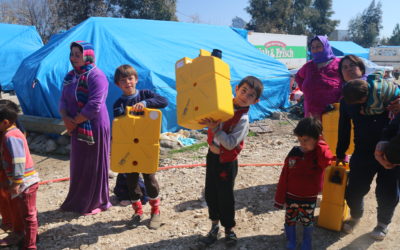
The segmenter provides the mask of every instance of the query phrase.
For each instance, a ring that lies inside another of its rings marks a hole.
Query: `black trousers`
[[[383,223],[387,225],[390,224],[395,209],[399,201],[397,174],[397,168],[388,170],[382,167],[375,159],[372,153],[364,153],[354,152],[350,160],[350,171],[345,196],[350,209],[350,213],[353,218],[361,218],[364,211],[363,197],[369,192],[371,184],[375,175],[377,175],[375,192],[378,206],[377,209],[377,218],[378,222]]]
[[[219,155],[213,153],[209,151],[207,155],[206,162],[205,198],[208,206],[209,218],[214,221],[219,220],[224,228],[231,228],[235,226],[235,212],[234,187],[234,183],[238,170],[238,161],[236,160],[232,162],[220,163],[219,159]]]
[[[139,173],[127,173],[126,176],[127,187],[131,201],[135,201],[140,199],[143,195],[139,183],[138,185]],[[142,174],[147,194],[149,198],[156,198],[159,194],[159,185],[155,177],[155,174]]]

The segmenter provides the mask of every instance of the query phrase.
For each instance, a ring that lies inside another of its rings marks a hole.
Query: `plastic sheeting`
[[[369,58],[369,49],[364,48],[361,46],[351,41],[329,41],[333,51],[336,56],[343,56],[351,54],[367,59]]]
[[[14,87],[12,83],[12,79],[20,64],[26,57],[34,52],[43,46],[43,43],[41,39],[34,26],[25,26],[21,25],[9,24],[0,23],[0,70],[0,83],[3,90],[14,90]]]
[[[176,116],[175,62],[184,57],[196,58],[201,48],[211,51],[215,48],[222,50],[222,59],[230,65],[231,73],[231,83],[233,87],[238,84],[240,80],[248,75],[254,75],[262,80],[265,88],[260,102],[250,109],[250,117],[252,121],[262,119],[278,109],[288,107],[289,83],[290,75],[285,65],[274,59],[263,54],[241,36],[229,27],[167,21],[161,21],[134,19],[104,18],[95,17],[87,20],[68,31],[56,36],[46,45],[24,60],[13,80],[16,92],[24,113],[30,115],[49,117],[59,117],[58,106],[62,88],[62,81],[66,73],[72,69],[69,60],[69,46],[72,41],[82,40],[94,43],[97,66],[104,71],[110,82],[107,104],[111,117],[113,104],[122,93],[113,81],[113,75],[116,68],[122,64],[129,64],[135,67],[139,75],[138,89],[150,89],[167,98],[169,102],[168,107],[162,109],[163,114],[162,131],[175,131],[179,129]]]

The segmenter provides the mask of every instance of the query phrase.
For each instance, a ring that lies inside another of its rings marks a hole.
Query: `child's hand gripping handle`
[[[159,121],[159,129],[157,130],[161,130],[161,125],[162,115],[161,111],[157,109],[145,108],[139,111],[133,109],[135,108],[128,106],[127,106],[125,111],[125,115],[131,118],[135,118],[142,117],[147,119],[147,118],[151,121]]]
[[[350,157],[346,156],[343,158],[337,158],[336,156],[336,166],[340,166],[339,165],[343,167],[348,168],[349,158]]]
[[[130,113],[128,114],[135,116],[142,116],[146,113],[143,111],[130,111]]]
[[[142,110],[138,109],[135,109],[134,106],[127,106],[126,109],[125,113],[126,115],[131,117],[136,116],[143,116],[147,114],[148,113],[148,109],[146,108],[140,109]]]

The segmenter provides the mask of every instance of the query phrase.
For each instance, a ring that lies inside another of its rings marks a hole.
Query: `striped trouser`
[[[286,205],[285,224],[291,226],[295,225],[297,221],[300,221],[305,227],[312,226],[313,226],[314,220],[314,213],[316,205],[316,201],[304,201],[289,199],[286,200],[287,207]]]

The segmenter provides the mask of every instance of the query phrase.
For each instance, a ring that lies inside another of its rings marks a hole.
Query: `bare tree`
[[[112,10],[112,6],[109,0],[0,0],[0,22],[35,26],[43,41],[47,42],[51,35],[63,30],[67,30],[92,16],[108,16]]]
[[[90,17],[95,16],[110,16],[113,9],[113,5],[110,0],[58,0],[58,12],[57,12],[60,23],[63,29],[67,30],[80,23]]]
[[[57,1],[55,0],[20,0],[22,5],[18,8],[19,10],[18,16],[22,19],[20,23],[32,25],[36,27],[44,42],[47,42],[50,36],[58,31],[60,25],[57,23],[58,17],[56,13]]]
[[[41,36],[43,41],[47,42],[51,35],[63,30],[67,30],[93,16],[109,16],[163,20],[177,20],[175,13],[176,11],[176,0],[82,0],[0,0],[0,21],[6,23],[10,23],[35,26]],[[199,22],[199,16],[192,18],[193,22]]]
[[[127,18],[137,18],[157,20],[177,20],[176,14],[176,0],[110,0],[114,5],[119,6],[119,16]]]
[[[14,15],[12,5],[9,0],[0,0],[0,22],[4,23],[17,24],[18,22],[17,18]]]
[[[25,25],[35,26],[39,34],[46,43],[50,36],[55,33],[59,30],[60,26],[58,22],[57,9],[57,0],[14,0],[12,1],[2,1],[0,6],[1,10],[0,18],[2,22],[18,24]]]

